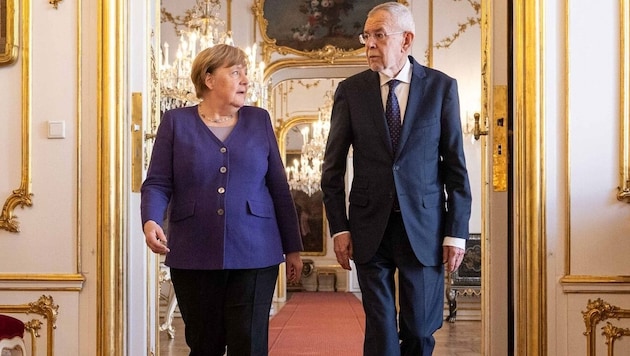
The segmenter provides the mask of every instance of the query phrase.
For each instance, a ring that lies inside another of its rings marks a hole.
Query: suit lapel
[[[391,141],[389,137],[381,95],[380,80],[377,72],[371,72],[367,78],[365,86],[365,92],[361,94],[366,97],[365,103],[367,103],[373,125],[375,126],[385,145],[389,147],[392,152]]]
[[[405,144],[411,132],[411,129],[417,119],[417,114],[420,108],[420,104],[423,100],[425,93],[425,87],[426,83],[424,79],[426,74],[423,68],[414,60],[410,57],[413,67],[408,99],[404,117],[398,151],[400,151]]]

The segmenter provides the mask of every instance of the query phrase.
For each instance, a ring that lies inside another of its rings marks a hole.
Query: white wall
[[[22,305],[37,302],[41,295],[51,296],[54,304],[59,310],[54,336],[55,354],[79,354],[79,322],[82,312],[79,308],[82,286],[79,245],[81,239],[78,208],[80,195],[79,174],[79,137],[80,121],[90,119],[79,114],[80,87],[79,70],[79,4],[75,2],[61,2],[56,10],[47,2],[26,5],[16,0],[16,7],[21,17],[20,25],[17,29],[20,39],[19,57],[14,64],[0,67],[0,104],[2,108],[0,138],[4,148],[0,154],[0,202],[7,208],[10,195],[21,186],[21,180],[25,179],[27,190],[32,193],[32,206],[16,207],[13,211],[19,224],[19,232],[0,231],[0,305]],[[35,313],[17,313],[13,315],[23,320],[40,319],[44,324],[37,346],[39,352],[45,352],[52,341],[46,338],[46,320]],[[48,138],[49,121],[61,121],[65,126],[65,138],[53,139]]]
[[[564,1],[550,1],[546,7],[544,64],[546,149],[544,154],[546,170],[546,203],[548,283],[548,341],[550,354],[565,355],[587,355],[585,333],[586,327],[582,313],[586,311],[588,301],[600,298],[620,308],[630,309],[630,289],[624,277],[630,274],[630,266],[627,262],[630,246],[627,239],[630,231],[630,212],[628,204],[616,200],[620,171],[620,83],[619,79],[620,43],[619,1],[603,1],[594,6],[578,1],[569,1],[570,11],[566,11]],[[602,355],[607,352],[601,332],[605,322],[601,322],[596,329],[598,341],[597,352]],[[617,353],[629,347],[630,343],[622,338],[615,345]],[[629,321],[623,320],[610,320],[615,326],[628,327]],[[560,31],[567,25],[566,36]]]

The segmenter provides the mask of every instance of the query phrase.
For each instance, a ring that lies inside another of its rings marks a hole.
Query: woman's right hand
[[[155,253],[161,254],[165,254],[171,250],[167,246],[167,239],[164,233],[162,228],[153,220],[149,220],[144,224],[143,229],[147,246]]]

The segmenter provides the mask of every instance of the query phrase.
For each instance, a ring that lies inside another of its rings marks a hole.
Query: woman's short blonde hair
[[[206,73],[212,74],[217,68],[228,67],[236,65],[247,66],[247,57],[244,51],[237,47],[224,44],[220,44],[207,48],[199,52],[193,62],[191,70],[191,79],[194,84],[197,98],[201,99],[204,93],[207,88],[205,84]]]

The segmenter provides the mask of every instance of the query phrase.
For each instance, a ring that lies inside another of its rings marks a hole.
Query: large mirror
[[[311,115],[309,116],[299,116],[290,119],[279,128],[278,140],[280,149],[290,181],[291,191],[297,211],[304,250],[303,255],[322,256],[326,254],[326,234],[324,233],[326,224],[322,200],[322,193],[319,187],[319,180],[317,176],[317,167],[310,167],[309,164],[319,164],[306,157],[305,146],[312,137],[313,128],[318,122],[318,116]],[[300,177],[303,183],[300,184]]]

